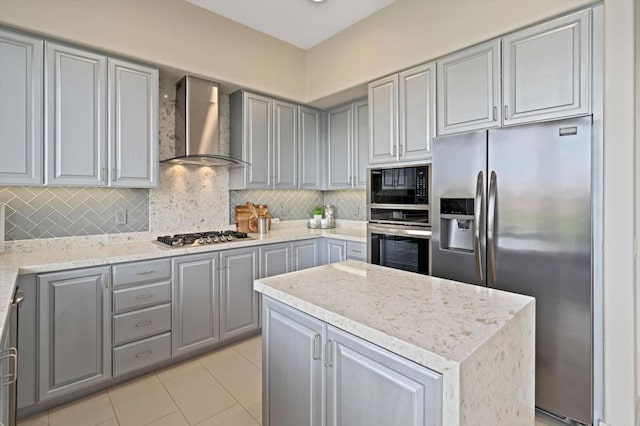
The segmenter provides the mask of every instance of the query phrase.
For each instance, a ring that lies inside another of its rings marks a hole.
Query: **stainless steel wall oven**
[[[431,192],[431,165],[406,167],[380,168],[369,169],[367,185],[367,231],[368,263],[429,275],[431,268],[430,250],[431,228],[430,206]]]

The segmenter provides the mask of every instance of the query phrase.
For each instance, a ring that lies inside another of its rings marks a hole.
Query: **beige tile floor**
[[[213,426],[256,426],[262,423],[261,410],[261,338],[258,336],[127,382],[18,422],[18,426],[144,426],[186,426],[190,425]],[[537,416],[535,426],[554,426],[560,424],[546,417]]]
[[[261,338],[258,336],[135,379],[20,421],[18,426],[141,426],[145,425],[166,426],[200,425],[205,426],[258,426],[261,422]]]

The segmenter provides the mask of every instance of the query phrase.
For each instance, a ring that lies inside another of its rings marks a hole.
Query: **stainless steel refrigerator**
[[[573,119],[439,137],[434,141],[432,173],[433,197],[432,275],[532,296],[536,298],[536,406],[549,413],[588,424],[593,424],[592,275],[591,179],[591,149],[592,121],[591,116]]]

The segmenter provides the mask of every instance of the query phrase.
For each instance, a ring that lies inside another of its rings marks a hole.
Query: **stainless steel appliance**
[[[435,140],[433,148],[433,200],[432,275],[533,296],[536,300],[536,407],[566,420],[593,424],[592,272],[591,187],[591,116],[574,119],[440,137]]]
[[[431,236],[430,205],[431,186],[430,165],[421,166],[369,169],[367,188],[367,246],[368,252],[367,259],[369,263],[395,268],[428,275],[430,271],[430,240]]]
[[[205,166],[226,166],[230,167],[247,166],[251,164],[224,154],[221,149],[219,123],[218,84],[207,80],[191,76],[184,76],[176,85],[176,132],[175,157],[162,161],[181,164],[191,164]]]
[[[252,239],[254,238],[248,236],[247,233],[229,230],[224,231],[212,231],[183,234],[178,234],[171,236],[161,236],[157,237],[157,243],[163,246],[173,247],[192,246],[196,246],[216,244],[241,240]]]

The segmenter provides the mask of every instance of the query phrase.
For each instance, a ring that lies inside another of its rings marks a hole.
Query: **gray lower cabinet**
[[[291,243],[283,243],[279,244],[273,244],[259,247],[260,259],[260,277],[263,278],[283,274],[291,271]]]
[[[111,377],[111,352],[110,343],[111,337],[109,273],[111,269],[107,266],[38,275],[39,298],[38,381],[38,401],[44,401],[106,380]]]
[[[0,153],[0,184],[39,185],[43,183],[43,108],[43,40],[5,31],[0,29],[0,118]]]
[[[442,376],[435,372],[325,323],[315,318],[268,297],[264,297],[263,322],[263,425],[271,426],[323,425],[336,426],[435,426],[442,424]]]
[[[318,266],[320,265],[319,240],[304,240],[302,241],[294,242],[291,244],[292,248],[292,271],[297,271]]]
[[[10,348],[10,331],[8,322],[2,334],[2,338],[0,341],[0,377],[2,377],[2,383],[0,383],[0,426],[15,426],[10,424],[10,405],[9,384],[4,382],[11,380],[11,360],[12,352]]]
[[[260,277],[264,278],[294,271],[297,271],[321,265],[320,246],[320,240],[316,239],[287,243],[273,244],[260,247]]]
[[[219,268],[219,254],[209,253],[177,257],[172,259],[173,278],[172,283],[173,287],[172,298],[173,302],[172,313],[172,355],[174,356],[200,348],[219,341],[219,297],[220,291]]]
[[[220,339],[224,340],[259,328],[259,294],[253,290],[253,281],[258,278],[258,248],[253,248],[222,251],[220,255],[221,270],[220,315]]]
[[[345,261],[347,258],[346,252],[347,248],[347,242],[342,240],[326,239],[326,263],[328,264],[340,262]]]
[[[327,329],[327,339],[329,351],[324,353],[326,369],[326,396],[327,426],[370,426],[374,425],[395,426],[436,426],[442,424],[442,376],[437,373],[361,339],[329,325]]]
[[[346,244],[346,259],[355,260],[366,262],[367,261],[367,257],[366,244],[358,242],[348,241]]]
[[[37,366],[39,354],[37,350],[38,330],[38,315],[37,310],[38,302],[37,279],[37,275],[22,275],[18,277],[18,287],[24,292],[25,297],[18,311],[18,346],[20,350],[18,354],[18,375],[20,384],[18,387],[17,408],[19,409],[36,404],[38,379],[37,376]]]
[[[298,426],[302,425],[319,426],[323,425],[323,402],[324,394],[322,352],[322,342],[326,332],[326,325],[321,321],[296,310],[265,297],[263,307],[263,426]]]

